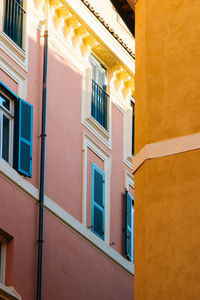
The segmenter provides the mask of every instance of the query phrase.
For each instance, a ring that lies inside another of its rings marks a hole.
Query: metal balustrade
[[[20,0],[5,0],[5,4],[4,23],[4,31],[18,46],[22,48],[23,38],[23,21],[25,12],[22,6],[24,1]]]
[[[104,89],[102,89],[93,79],[92,82],[92,88],[91,107],[91,114],[100,124],[101,125],[107,130],[107,108],[108,98],[109,96]]]

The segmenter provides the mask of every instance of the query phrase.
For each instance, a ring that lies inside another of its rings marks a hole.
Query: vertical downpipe
[[[46,23],[44,37],[44,46],[43,69],[43,75],[42,98],[42,117],[41,136],[40,134],[41,140],[41,148],[40,171],[40,179],[39,202],[39,217],[38,240],[38,253],[37,274],[37,300],[42,300],[42,278],[43,256],[43,246],[44,238],[43,240],[44,222],[44,201],[45,179],[45,153],[46,131],[46,115],[47,93],[47,77],[48,55],[48,3],[46,4],[47,14]]]

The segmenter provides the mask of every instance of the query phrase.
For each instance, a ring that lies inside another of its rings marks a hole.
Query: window
[[[13,102],[2,93],[0,93],[0,121],[1,119],[0,126],[0,149],[1,151],[0,156],[11,165],[12,165],[12,154],[13,154],[11,150],[13,147],[12,148],[13,132],[13,122],[14,118],[13,111]]]
[[[127,190],[125,195],[126,201],[126,231],[125,246],[125,250],[127,258],[131,261],[134,262],[134,200],[133,198]]]
[[[106,92],[106,88],[107,74],[106,70],[94,56],[90,55],[89,61],[92,66],[92,85],[91,106],[91,116],[102,126],[107,130],[108,128],[107,120],[108,116],[108,95]]]
[[[100,169],[93,163],[92,164],[92,173],[91,194],[91,226],[92,232],[93,232],[102,239],[104,240],[105,222],[105,173]]]
[[[32,175],[32,132],[33,112],[33,108],[30,104],[23,100],[19,98],[11,91],[0,81],[0,158],[4,159],[7,162],[12,166],[19,172],[29,177],[33,176]]]
[[[6,256],[6,243],[5,239],[0,236],[0,282],[3,283],[5,282],[5,272]]]
[[[23,42],[23,21],[25,12],[23,8],[23,0],[5,0],[4,20],[4,32],[21,48],[22,48]]]
[[[133,97],[131,97],[131,101],[132,113],[132,155],[134,155],[134,137],[135,123],[135,105]]]

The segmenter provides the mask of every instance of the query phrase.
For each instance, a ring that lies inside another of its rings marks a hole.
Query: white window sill
[[[109,244],[97,237],[94,233],[73,217],[66,211],[52,200],[45,195],[44,203],[47,210],[53,215],[59,219],[69,228],[69,227],[81,237],[90,244],[95,246],[104,256],[110,259],[122,268],[128,272],[133,275],[134,273],[134,264],[126,259],[109,245]],[[9,181],[16,185],[17,189],[18,188],[30,197],[35,201],[38,201],[39,197],[39,193],[38,189],[22,176],[17,173],[14,169],[1,159],[0,160],[0,175],[4,176]],[[7,298],[10,299],[22,299],[20,298]]]
[[[110,132],[106,130],[103,126],[100,125],[98,121],[97,121],[91,116],[90,116],[85,119],[84,118],[83,125],[86,127],[103,143],[110,149],[111,149],[111,136]]]
[[[18,294],[14,288],[15,287],[9,287],[1,283],[0,284],[0,297],[1,297],[6,300],[21,300],[21,296]]]
[[[24,70],[27,71],[27,63],[26,52],[22,49],[8,36],[2,31],[0,33],[0,48],[12,59]]]

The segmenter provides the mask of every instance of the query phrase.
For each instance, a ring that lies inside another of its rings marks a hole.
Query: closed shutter
[[[23,174],[29,177],[33,176],[32,175],[32,134],[33,112],[33,106],[25,101],[21,99],[18,99],[16,107],[15,130],[15,135],[16,161],[15,166],[17,170],[18,171]]]
[[[126,235],[125,242],[126,240],[125,247],[126,255],[131,261],[133,258],[133,231],[133,212],[132,208],[133,202],[133,198],[127,190],[126,193],[126,230]]]
[[[100,169],[93,163],[92,164],[92,195],[91,211],[91,215],[92,231],[101,238],[104,239],[105,218],[104,216],[105,214],[104,207],[105,203],[105,176],[104,172]]]

